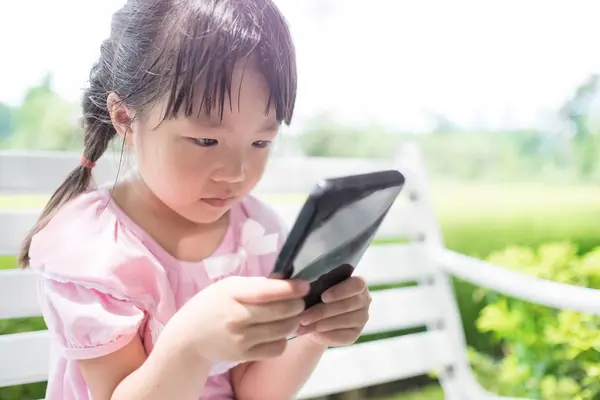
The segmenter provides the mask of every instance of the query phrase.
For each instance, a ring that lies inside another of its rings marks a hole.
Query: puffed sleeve
[[[62,282],[41,276],[39,290],[41,306],[44,319],[58,349],[68,359],[87,359],[100,357],[114,352],[126,346],[138,333],[146,318],[144,311],[130,302],[118,298],[90,287],[83,287],[74,283]]]

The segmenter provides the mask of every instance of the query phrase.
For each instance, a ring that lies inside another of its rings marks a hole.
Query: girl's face
[[[250,67],[236,69],[233,76],[231,99],[226,98],[222,121],[217,112],[209,116],[182,118],[161,121],[163,113],[162,104],[155,107],[142,119],[131,124],[131,142],[137,157],[139,176],[149,194],[186,219],[198,223],[211,223],[221,218],[235,202],[247,195],[262,177],[269,155],[269,149],[278,132],[279,124],[275,118],[275,110],[265,113],[269,93],[267,83],[261,75]]]

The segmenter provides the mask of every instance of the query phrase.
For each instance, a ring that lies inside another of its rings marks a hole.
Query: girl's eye
[[[271,141],[261,140],[259,141],[257,141],[253,142],[253,146],[257,148],[267,148],[271,143]]]
[[[193,141],[197,144],[202,147],[210,147],[214,146],[218,144],[218,142],[216,139],[200,138],[193,138]]]

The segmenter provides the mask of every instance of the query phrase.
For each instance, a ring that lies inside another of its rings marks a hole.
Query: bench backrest
[[[256,193],[307,193],[318,178],[393,168],[399,169],[407,177],[407,186],[390,212],[377,236],[380,241],[369,248],[356,272],[365,276],[371,287],[386,288],[374,291],[370,319],[364,333],[365,338],[380,333],[386,338],[328,350],[315,372],[300,394],[302,398],[314,397],[411,377],[437,371],[446,389],[450,390],[453,381],[468,373],[462,329],[450,281],[437,267],[431,256],[431,249],[442,245],[441,236],[428,195],[425,168],[418,149],[412,145],[403,145],[395,163],[348,159],[273,159]],[[50,193],[79,160],[74,154],[20,154],[0,152],[0,193]],[[46,380],[49,356],[49,342],[47,331],[0,335],[0,387]],[[36,294],[36,278],[30,271],[0,270],[0,319],[36,316],[40,314]],[[0,211],[0,255],[15,255],[22,239],[35,220],[39,210]],[[107,181],[114,178],[118,162],[106,156],[95,171],[97,181]],[[301,205],[273,202],[273,206],[291,227]],[[425,328],[412,333],[389,337],[391,333],[416,328]]]

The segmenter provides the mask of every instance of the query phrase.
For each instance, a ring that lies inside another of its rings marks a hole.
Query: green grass
[[[432,196],[437,214],[440,220],[446,244],[449,248],[469,254],[484,257],[493,251],[502,249],[508,245],[519,245],[536,246],[547,241],[573,241],[579,246],[581,251],[587,251],[600,244],[600,188],[593,186],[554,186],[523,183],[525,184],[499,184],[493,185],[433,184]]]
[[[5,269],[16,268],[17,266],[16,261],[16,257],[12,256],[0,256],[0,270]]]
[[[419,390],[403,393],[394,396],[381,399],[380,400],[444,400],[444,395],[440,386],[436,385],[432,385],[427,387],[426,387]]]

